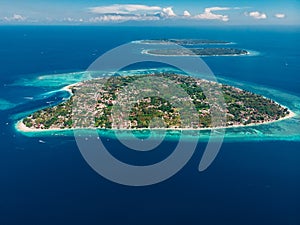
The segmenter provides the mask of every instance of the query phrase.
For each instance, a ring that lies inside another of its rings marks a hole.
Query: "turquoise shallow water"
[[[12,108],[13,108],[17,105],[4,99],[0,99],[0,110],[6,110]]]

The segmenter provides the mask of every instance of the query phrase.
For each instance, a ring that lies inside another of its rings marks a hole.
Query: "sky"
[[[0,25],[8,25],[12,24],[27,25],[108,25],[112,24],[149,25],[300,25],[300,0],[251,0],[247,1],[243,0],[172,0],[153,0],[141,1],[143,0],[129,1],[91,0],[27,0],[0,0]]]

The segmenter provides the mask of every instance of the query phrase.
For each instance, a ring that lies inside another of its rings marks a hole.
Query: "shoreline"
[[[142,131],[155,130],[176,131],[207,131],[211,130],[211,131],[215,130],[235,128],[253,127],[263,125],[274,123],[293,118],[294,117],[298,115],[289,109],[288,108],[289,113],[288,115],[277,120],[272,121],[268,121],[260,123],[252,123],[245,125],[234,125],[222,127],[202,128],[152,128],[148,128],[126,129],[116,129],[94,128],[66,128],[62,129],[58,128],[42,129],[30,128],[26,126],[23,122],[23,118],[15,123],[15,129],[20,132],[23,133],[35,133],[56,132],[70,131],[79,130],[97,130],[118,131]]]
[[[199,55],[195,54],[177,55],[172,54],[170,55],[165,55],[161,54],[149,53],[150,50],[153,50],[151,49],[145,49],[141,51],[141,54],[149,55],[153,56],[162,57],[227,57],[250,56],[255,56],[259,53],[255,53],[254,51],[246,50],[248,52],[245,54],[229,54],[209,55]]]
[[[43,129],[31,128],[27,127],[23,122],[23,118],[19,120],[15,123],[15,128],[18,132],[25,133],[40,133],[55,132],[59,132],[79,130],[94,130],[121,131],[143,131],[154,130],[177,131],[211,131],[223,129],[237,128],[252,127],[269,124],[278,122],[296,117],[298,114],[295,113],[287,107],[283,105],[272,99],[276,104],[280,105],[280,106],[288,109],[289,114],[284,117],[280,118],[276,120],[268,121],[257,123],[252,123],[245,125],[242,124],[238,125],[234,125],[219,127],[192,128],[142,128],[128,129],[96,128],[92,127],[82,128],[63,128],[65,129],[55,128]],[[80,82],[73,83],[66,86],[60,89],[61,91],[65,91],[69,93],[70,95],[68,99],[72,97],[73,95],[72,88],[82,83],[82,81],[78,81]],[[268,98],[264,96],[263,96],[261,97]],[[240,89],[241,88],[235,87],[236,88]]]
[[[82,81],[72,84],[66,86],[60,89],[60,90],[68,92],[70,94],[70,98],[73,94],[72,89],[72,87],[79,85],[81,82]]]

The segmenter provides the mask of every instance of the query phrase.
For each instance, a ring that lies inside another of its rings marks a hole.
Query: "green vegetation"
[[[240,55],[247,55],[248,51],[242,49],[228,48],[195,48],[183,49],[178,48],[174,49],[152,49],[144,51],[148,54],[158,55],[163,56],[196,56],[194,55],[201,56],[221,56]]]
[[[147,98],[142,98],[139,102],[135,104],[131,111],[130,116],[131,128],[146,128],[150,127],[150,122],[154,122],[152,121],[156,118],[162,118],[167,128],[174,127],[180,127],[181,123],[180,119],[180,115],[174,107],[167,101],[161,98],[157,97],[149,97]],[[160,124],[152,124],[152,127],[159,127]]]

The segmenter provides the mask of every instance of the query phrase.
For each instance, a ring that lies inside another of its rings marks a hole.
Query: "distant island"
[[[194,48],[178,48],[167,48],[147,49],[142,51],[143,54],[146,54],[158,56],[238,56],[247,55],[251,54],[247,50],[234,48],[220,47],[216,47]],[[222,45],[233,44],[232,42],[216,40],[189,39],[156,39],[158,40],[152,39],[154,40],[145,40],[133,41],[133,43],[145,44],[154,45],[175,45],[175,44],[183,46],[208,45]]]
[[[189,127],[183,127],[178,109],[171,105],[171,103],[162,98],[156,97],[149,97],[138,100],[132,108],[129,117],[130,122],[120,127],[123,129],[148,129],[153,118],[163,118],[166,129],[207,129],[214,128],[212,124],[210,107],[209,102],[202,89],[203,87],[210,88],[218,87],[223,93],[226,106],[226,127],[252,125],[272,122],[286,118],[291,117],[293,113],[286,108],[271,100],[257,94],[253,93],[234,87],[193,77],[171,73],[154,73],[156,74],[129,76],[115,76],[108,78],[97,78],[89,81],[85,81],[68,87],[73,94],[70,98],[61,104],[34,112],[19,122],[18,126],[19,130],[28,131],[59,130],[77,128],[72,119],[72,103],[79,97],[76,93],[85,85],[84,95],[94,96],[96,99],[94,107],[88,106],[84,103],[80,106],[82,113],[87,113],[92,110],[94,113],[94,122],[93,129],[115,129],[112,118],[112,109],[116,101],[118,94],[123,87],[140,78],[148,76],[162,76],[171,80],[184,90],[190,97],[198,113],[199,120],[197,124],[194,124]],[[102,79],[101,82],[105,81],[105,85],[99,87],[97,94],[93,88],[99,79]]]
[[[232,42],[216,40],[211,40],[193,39],[155,39],[151,40],[146,40],[134,41],[134,43],[147,44],[162,44],[166,45],[170,44],[187,45],[200,45],[219,44],[232,44]]]
[[[153,49],[145,50],[141,53],[147,54],[161,56],[234,56],[243,55],[247,55],[250,53],[247,51],[242,49],[228,48],[193,48],[185,49],[177,48],[175,49]]]

